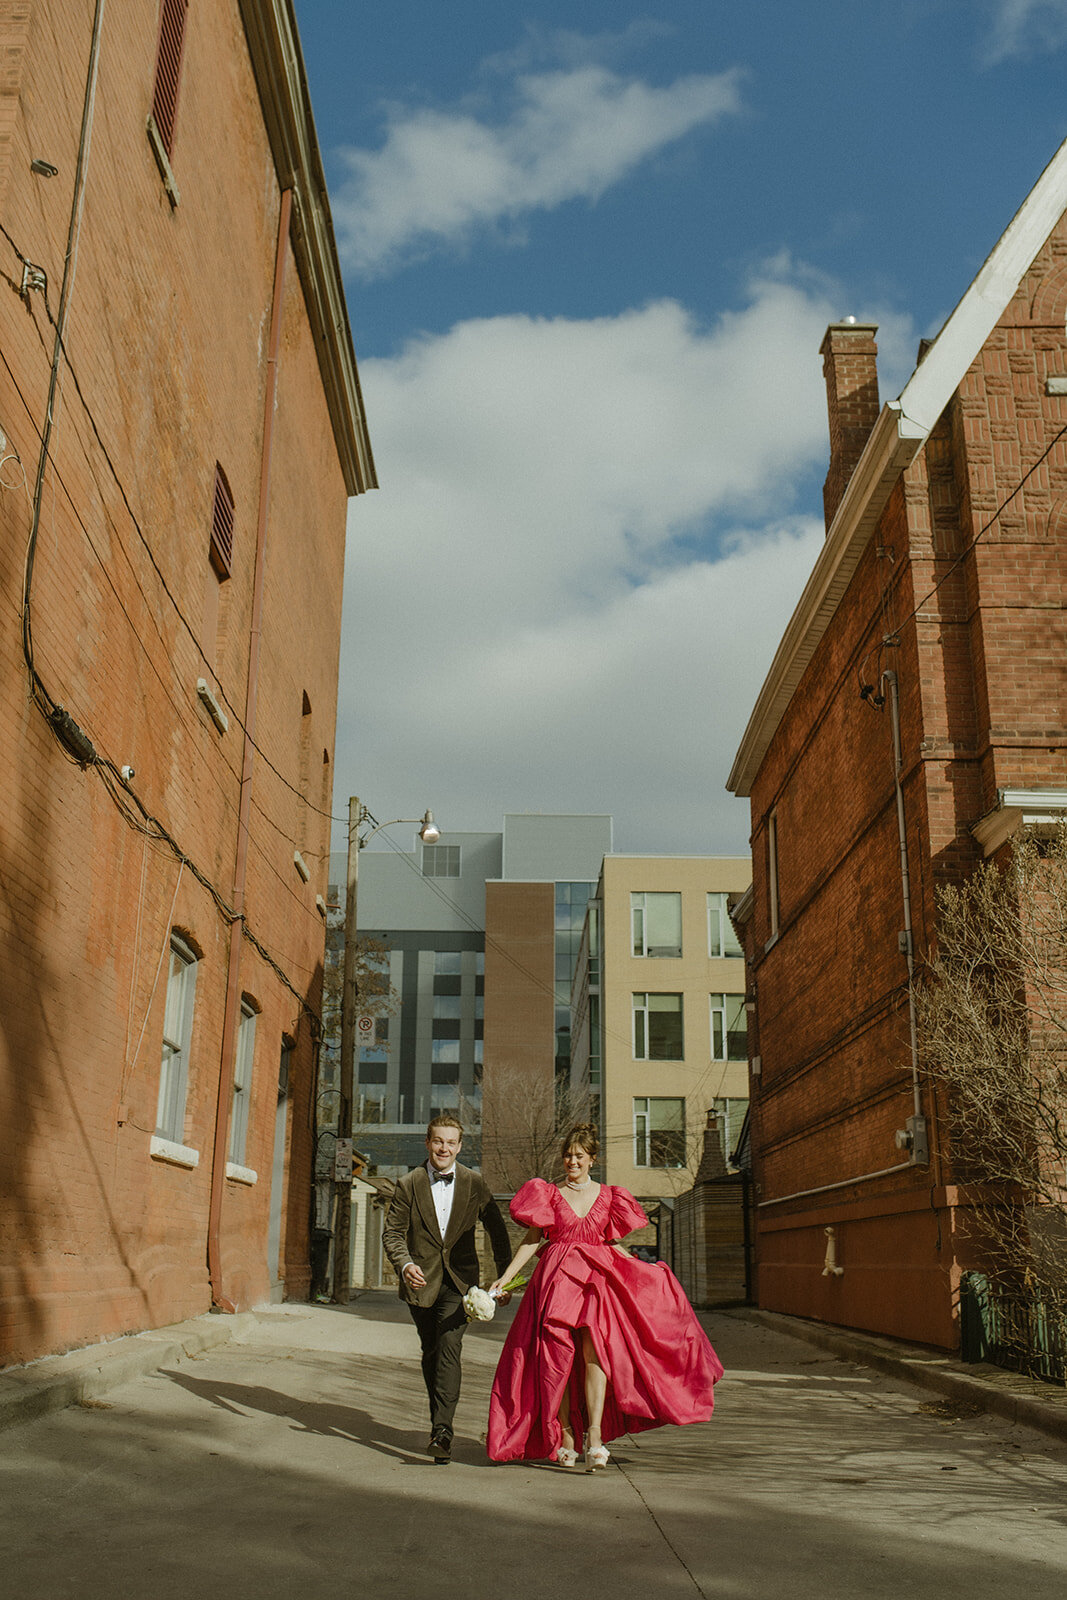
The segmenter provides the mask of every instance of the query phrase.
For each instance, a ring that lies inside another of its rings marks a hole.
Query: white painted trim
[[[258,1175],[255,1170],[227,1161],[225,1173],[227,1179],[247,1185],[255,1185],[258,1181]]]
[[[220,702],[210,687],[206,679],[202,677],[197,679],[197,693],[219,731],[225,733],[228,729],[228,718]]]
[[[1025,273],[1067,207],[1067,139],[1060,146],[996,245],[900,396],[901,410],[927,434],[932,428],[1016,292]]]
[[[1052,828],[1067,815],[1067,791],[1000,790],[997,804],[970,829],[987,857],[993,854],[1021,828]]]
[[[750,718],[725,787],[740,796],[750,795],[758,770],[804,672],[831,621],[897,480],[919,451],[1018,288],[1021,279],[1067,207],[1067,139],[1061,145],[897,400],[884,406],[845,491],[811,575],[781,641]]]
[[[167,1140],[157,1135],[152,1135],[150,1141],[149,1153],[151,1158],[189,1169],[194,1169],[199,1165],[200,1154],[198,1150]]]

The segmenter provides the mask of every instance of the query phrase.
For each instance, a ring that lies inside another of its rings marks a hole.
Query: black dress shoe
[[[433,1428],[426,1452],[433,1457],[436,1464],[448,1464],[451,1460],[452,1441],[453,1435],[451,1430],[444,1426],[438,1426]]]

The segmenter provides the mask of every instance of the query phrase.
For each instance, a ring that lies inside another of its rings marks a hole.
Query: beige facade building
[[[612,855],[605,857],[595,899],[590,906],[575,983],[571,1068],[575,1082],[599,1092],[604,1181],[623,1185],[643,1199],[672,1196],[690,1187],[701,1154],[707,1111],[715,1108],[723,1119],[727,1153],[735,1141],[747,1106],[748,1084],[744,962],[727,910],[749,888],[752,867],[748,857],[673,857]]]

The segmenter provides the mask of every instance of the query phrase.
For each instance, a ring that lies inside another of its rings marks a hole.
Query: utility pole
[[[367,840],[382,829],[403,822],[419,822],[419,838],[425,845],[437,843],[441,833],[428,809],[420,819],[400,818],[379,824],[357,797],[350,797],[349,810],[341,1017],[339,1109],[334,1179],[336,1203],[332,1300],[338,1304],[347,1304],[350,1293],[351,1212],[353,1116],[356,1082],[355,1064],[357,1011],[359,1002],[357,901],[359,854]],[[373,824],[365,834],[359,834],[364,823]]]
[[[334,1303],[347,1304],[350,1292],[350,1274],[353,1108],[355,1068],[355,1042],[358,995],[357,962],[357,903],[359,852],[361,848],[359,829],[365,815],[359,797],[350,797],[349,810],[341,1016],[340,1081],[337,1150],[335,1170],[336,1226],[334,1246],[333,1297]]]

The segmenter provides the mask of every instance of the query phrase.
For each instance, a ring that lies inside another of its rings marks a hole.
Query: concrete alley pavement
[[[469,1600],[575,1595],[585,1600],[703,1596],[717,1600],[975,1600],[975,1596],[1059,1600],[1067,1587],[1067,1444],[930,1395],[740,1316],[704,1319],[727,1368],[712,1423],[616,1441],[608,1471],[594,1477],[537,1464],[493,1465],[481,1445],[488,1395],[505,1321],[473,1327],[468,1334],[454,1462],[438,1468],[422,1453],[427,1437],[415,1331],[393,1295],[364,1293],[347,1309],[285,1305],[246,1319],[238,1339],[113,1390],[107,1398],[53,1413],[0,1434],[3,1591],[22,1600],[179,1600],[210,1586],[240,1600],[327,1600],[352,1593],[422,1600],[446,1586]]]

